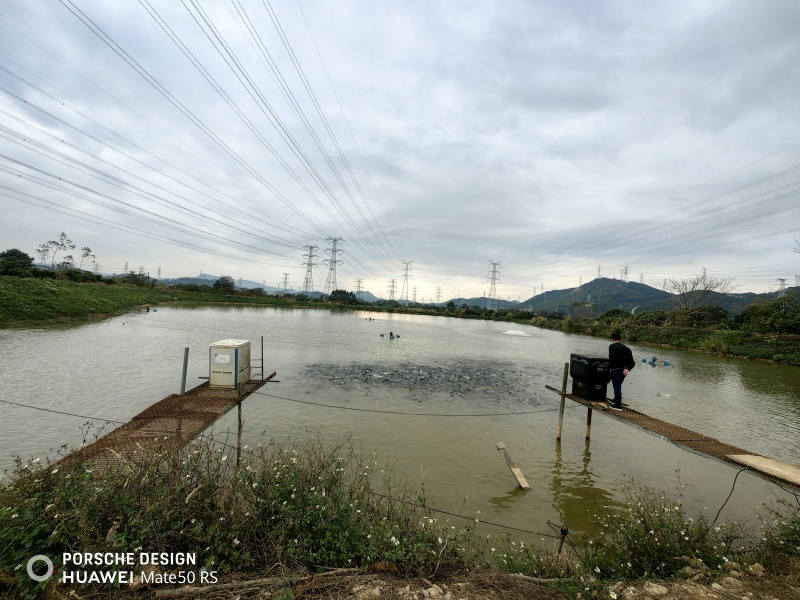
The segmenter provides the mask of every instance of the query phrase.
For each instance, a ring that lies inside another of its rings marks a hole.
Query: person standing
[[[619,340],[622,338],[618,332],[611,333],[611,343],[609,347],[609,368],[614,394],[613,400],[609,400],[609,408],[613,410],[622,410],[622,395],[621,390],[623,381],[628,374],[635,366],[635,362],[631,350]]]

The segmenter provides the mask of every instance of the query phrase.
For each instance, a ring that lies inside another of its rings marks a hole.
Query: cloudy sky
[[[796,1],[576,2],[550,1],[459,2],[346,0],[189,0],[158,2],[143,0],[30,0],[5,3],[0,19],[0,245],[29,252],[65,231],[78,247],[91,247],[101,272],[145,271],[165,277],[224,274],[277,286],[288,273],[290,288],[303,287],[306,246],[316,246],[315,290],[325,287],[331,238],[343,238],[337,286],[387,296],[391,279],[402,292],[404,262],[410,262],[409,295],[428,302],[440,286],[443,299],[488,293],[491,262],[497,263],[497,296],[524,300],[543,290],[577,286],[602,274],[661,287],[664,280],[701,273],[736,278],[742,291],[763,292],[800,273],[800,255],[792,252],[800,233],[800,8]]]

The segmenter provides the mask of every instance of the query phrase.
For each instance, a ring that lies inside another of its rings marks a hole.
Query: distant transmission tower
[[[301,265],[306,267],[306,272],[303,284],[302,291],[307,294],[313,291],[313,268],[318,265],[314,261],[318,256],[314,251],[318,249],[318,246],[306,245],[302,247],[308,252],[302,256],[307,260]]]
[[[326,238],[327,242],[331,243],[331,248],[325,250],[326,253],[330,254],[330,258],[322,260],[324,261],[322,262],[329,266],[328,276],[326,282],[324,293],[327,297],[331,291],[337,289],[336,274],[336,266],[344,263],[337,258],[338,253],[343,253],[343,249],[336,247],[339,242],[343,243],[343,238],[336,238]]]
[[[127,275],[128,271],[128,261],[126,261],[124,265],[124,271]],[[202,276],[202,271],[201,274]]]
[[[281,287],[282,287],[284,293],[288,293],[290,288],[289,283],[290,274],[288,273],[283,273],[282,283]]]
[[[437,287],[436,290],[436,302],[437,304],[441,302],[442,293],[442,289],[441,287]]]
[[[639,281],[642,285],[644,282],[644,274],[640,274],[640,279]]]
[[[157,272],[157,278],[161,279],[161,267],[158,267]]]
[[[403,267],[402,272],[403,282],[401,290],[400,299],[404,299],[408,302],[408,296],[409,288],[408,283],[412,262],[403,262]]]
[[[667,285],[667,281],[666,277],[663,281],[663,290],[666,290]]]
[[[417,286],[414,286],[412,292],[412,300],[415,304],[417,301]]]
[[[602,266],[598,265],[597,272],[597,277],[598,279],[601,278],[601,267]]]
[[[706,279],[707,275],[707,269],[708,268],[704,267],[702,269],[702,275],[703,279]]]
[[[356,298],[360,298],[360,295],[363,290],[362,285],[364,280],[362,279],[357,279],[356,282]]]
[[[628,268],[629,267],[625,266],[623,272],[623,281],[628,282]]]
[[[497,310],[497,298],[496,285],[498,278],[498,274],[497,269],[501,262],[495,262],[489,261],[491,266],[491,271],[489,272],[490,278],[490,288],[487,303],[487,310]]]
[[[389,300],[394,300],[394,298],[396,290],[396,285],[397,281],[396,279],[392,279],[390,280],[389,281]]]
[[[787,279],[785,278],[778,278],[779,286],[778,297],[782,297],[786,292],[786,283]]]

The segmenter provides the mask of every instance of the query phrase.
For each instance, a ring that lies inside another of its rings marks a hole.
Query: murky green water
[[[572,406],[566,411],[562,444],[556,444],[558,395],[543,386],[560,387],[564,364],[573,352],[601,356],[607,353],[607,341],[503,323],[398,315],[259,308],[163,308],[148,314],[141,312],[68,330],[1,331],[3,399],[93,418],[123,421],[167,395],[179,391],[184,347],[190,346],[189,386],[207,374],[208,345],[223,338],[252,339],[254,358],[260,355],[260,336],[264,335],[267,372],[277,371],[280,383],[271,383],[245,402],[245,443],[255,443],[262,435],[283,439],[320,428],[324,437],[350,433],[353,439],[432,496],[433,504],[452,511],[477,510],[490,521],[531,531],[552,533],[546,522],[566,523],[572,531],[587,529],[599,499],[618,498],[624,477],[671,490],[685,483],[684,502],[692,513],[704,508],[712,519],[730,492],[737,468],[689,453],[660,438],[594,412],[591,443],[584,442],[586,409]],[[800,368],[721,358],[704,354],[632,345],[637,360],[657,356],[671,366],[638,364],[624,386],[625,401],[638,410],[760,454],[800,464]],[[43,456],[47,449],[80,442],[82,418],[4,404],[0,430],[0,468],[10,468],[12,455]],[[755,517],[757,505],[784,492],[754,474],[742,473],[721,517]],[[446,385],[406,385],[398,383],[359,382],[345,375],[353,364],[377,369],[374,375],[398,379],[400,372],[439,373],[439,380],[473,370],[479,377]],[[534,489],[521,493],[496,449],[504,442]],[[236,426],[230,417],[216,425],[215,434]],[[391,331],[402,336],[392,341],[377,334]]]

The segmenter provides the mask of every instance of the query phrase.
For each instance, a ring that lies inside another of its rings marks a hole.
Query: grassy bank
[[[8,277],[0,277],[0,328],[41,326],[61,322],[78,321],[115,315],[134,309],[138,306],[177,302],[282,305],[275,297],[260,297],[215,293],[210,287],[205,291],[189,291],[161,286],[143,287],[118,283],[112,284],[97,282],[78,283],[60,279],[43,279]]]
[[[756,530],[748,531],[739,523],[712,523],[700,515],[688,516],[681,506],[680,495],[627,484],[625,500],[598,507],[596,531],[566,543],[562,554],[521,543],[511,535],[492,536],[492,543],[473,532],[477,516],[465,511],[463,518],[437,513],[423,493],[398,484],[388,468],[343,440],[330,444],[312,435],[306,441],[282,444],[269,443],[246,449],[238,469],[231,449],[202,439],[176,454],[153,456],[106,471],[76,462],[19,464],[9,480],[0,485],[0,592],[12,590],[16,597],[32,597],[46,585],[34,583],[25,573],[28,558],[42,553],[58,564],[64,552],[195,552],[198,566],[223,577],[245,579],[280,573],[270,591],[291,599],[292,582],[307,574],[338,568],[358,569],[364,573],[385,572],[398,577],[431,579],[475,571],[516,573],[552,581],[550,585],[571,597],[609,598],[608,587],[619,581],[685,579],[700,574],[708,580],[732,570],[729,563],[780,565],[800,555],[800,507],[787,504],[768,509]],[[103,595],[103,586],[77,586],[77,594]],[[105,586],[110,598],[116,588]]]

